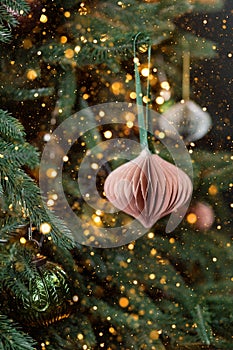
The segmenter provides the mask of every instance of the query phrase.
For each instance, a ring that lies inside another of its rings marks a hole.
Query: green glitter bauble
[[[13,300],[17,313],[15,316],[20,322],[33,326],[39,326],[43,325],[45,326],[69,316],[71,311],[71,290],[68,278],[64,270],[59,266],[46,260],[45,256],[39,256],[33,261],[35,264],[35,275],[24,285],[28,292],[18,296],[13,296]]]

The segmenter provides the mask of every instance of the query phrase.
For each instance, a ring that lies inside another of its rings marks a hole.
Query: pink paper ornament
[[[209,204],[201,202],[197,202],[196,204],[191,207],[189,213],[192,213],[196,215],[196,220],[194,223],[195,228],[199,229],[200,230],[207,230],[211,228],[215,220],[215,215],[213,209]]]
[[[186,202],[190,199],[192,192],[192,182],[186,173],[174,165],[164,160],[157,155],[151,154],[148,149],[144,149],[139,156],[111,172],[106,179],[104,189],[107,199],[117,208],[136,218],[146,228],[150,228],[157,221],[164,216],[184,206]]]

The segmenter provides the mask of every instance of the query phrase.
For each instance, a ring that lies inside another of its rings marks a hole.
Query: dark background
[[[210,39],[216,43],[217,49],[217,56],[213,59],[204,59],[197,64],[192,66],[191,75],[191,83],[193,94],[192,99],[203,107],[206,106],[208,111],[211,115],[213,122],[213,127],[206,137],[196,143],[198,145],[207,146],[208,148],[221,150],[226,149],[230,150],[233,146],[233,113],[232,109],[233,101],[233,14],[233,0],[225,0],[224,8],[215,12],[203,14],[193,14],[185,18],[185,26],[189,25],[192,31],[201,36]],[[203,23],[206,19],[207,23]]]

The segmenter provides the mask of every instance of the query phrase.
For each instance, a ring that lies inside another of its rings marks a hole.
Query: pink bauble
[[[195,228],[199,229],[200,230],[206,230],[211,228],[215,220],[215,215],[212,207],[209,205],[205,203],[201,202],[197,202],[194,206],[191,207],[190,212],[191,213],[195,214],[197,218],[196,222],[194,224]]]
[[[149,228],[162,217],[184,206],[190,199],[192,192],[192,182],[186,173],[174,165],[164,160],[160,157],[151,153],[146,149],[141,152],[139,156],[125,164],[119,167],[109,174],[105,182],[104,189],[107,199],[117,208],[136,218],[145,228]]]

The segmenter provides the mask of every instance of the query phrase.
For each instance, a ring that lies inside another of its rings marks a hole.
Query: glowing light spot
[[[63,44],[67,43],[68,40],[66,36],[61,36],[60,38],[60,42]]]
[[[74,51],[73,50],[69,48],[70,49],[66,49],[64,53],[65,57],[68,59],[69,59],[73,58],[74,54]]]
[[[94,216],[93,221],[97,224],[101,223],[101,217],[97,216]]]
[[[141,70],[141,74],[145,77],[148,77],[149,75],[149,68],[144,68]]]
[[[75,53],[78,54],[80,52],[81,48],[81,47],[77,45],[74,49]]]
[[[152,274],[149,275],[149,279],[154,280],[156,277],[156,275],[152,273]]]
[[[118,95],[124,92],[123,85],[121,82],[114,82],[111,86],[112,92],[116,95]]]
[[[164,132],[159,132],[158,136],[160,139],[164,139],[166,135],[165,134]]]
[[[52,206],[54,205],[54,200],[53,199],[49,199],[47,202],[47,206],[51,207]]]
[[[51,135],[50,134],[46,134],[43,136],[43,140],[46,142],[50,141],[51,137]]]
[[[100,117],[104,117],[105,116],[105,112],[104,111],[100,111],[99,114]]]
[[[23,48],[28,49],[32,47],[33,46],[32,41],[28,38],[29,39],[24,39],[23,42]]]
[[[99,167],[97,163],[92,163],[91,166],[92,169],[97,170]]]
[[[111,334],[116,334],[116,332],[114,328],[112,326],[111,328],[110,326],[109,331]]]
[[[126,125],[127,125],[128,128],[132,128],[134,124],[132,121],[127,121]]]
[[[166,284],[166,278],[164,277],[163,276],[160,280],[161,285],[162,284]]]
[[[193,224],[197,222],[197,215],[194,213],[190,213],[188,214],[186,219],[189,224]]]
[[[83,334],[79,333],[77,336],[78,341],[79,340],[83,340],[84,337]]]
[[[23,237],[20,238],[20,243],[22,244],[26,244],[27,240]]]
[[[83,99],[86,100],[90,97],[90,95],[86,93],[84,94],[83,95]]]
[[[51,229],[51,225],[50,224],[45,222],[46,223],[42,223],[40,226],[40,232],[44,234],[46,234],[50,233]]]
[[[106,139],[110,139],[112,136],[112,132],[109,130],[108,130],[104,132],[104,136]]]
[[[66,162],[70,159],[69,158],[66,154],[63,158],[63,161]]]
[[[130,95],[131,100],[132,99],[136,99],[137,95],[136,92],[131,92]]]
[[[169,90],[170,89],[170,85],[167,81],[163,81],[163,83],[162,81],[160,85],[161,87],[161,88],[165,90]]]
[[[152,248],[150,252],[151,255],[154,256],[157,254],[157,250],[154,248]]]
[[[51,168],[47,169],[46,173],[47,177],[51,178],[55,178],[57,175],[57,171],[55,169]]]
[[[64,14],[65,17],[68,18],[72,15],[71,14],[69,11],[65,11]]]
[[[44,14],[42,14],[40,18],[40,22],[42,23],[46,23],[48,21],[48,17]]]
[[[152,330],[150,333],[149,337],[151,338],[149,339],[156,340],[159,338],[159,332],[156,330]]]
[[[149,97],[147,96],[143,96],[143,102],[145,103],[149,103],[150,101]]]
[[[32,81],[36,79],[38,76],[37,72],[35,72],[37,71],[33,69],[29,69],[27,72],[27,79],[32,80]]]
[[[128,246],[129,251],[130,250],[133,250],[134,248],[134,244],[130,243]]]
[[[218,192],[218,190],[216,186],[215,185],[211,185],[208,190],[208,193],[213,196],[217,194]]]
[[[148,238],[151,239],[155,238],[154,237],[154,232],[149,232],[148,234]]]
[[[157,101],[155,102],[159,105],[162,105],[164,102],[164,98],[162,96],[158,96],[155,101]]]
[[[128,298],[124,297],[121,297],[119,300],[119,304],[122,308],[126,308],[129,304],[129,302]]]

